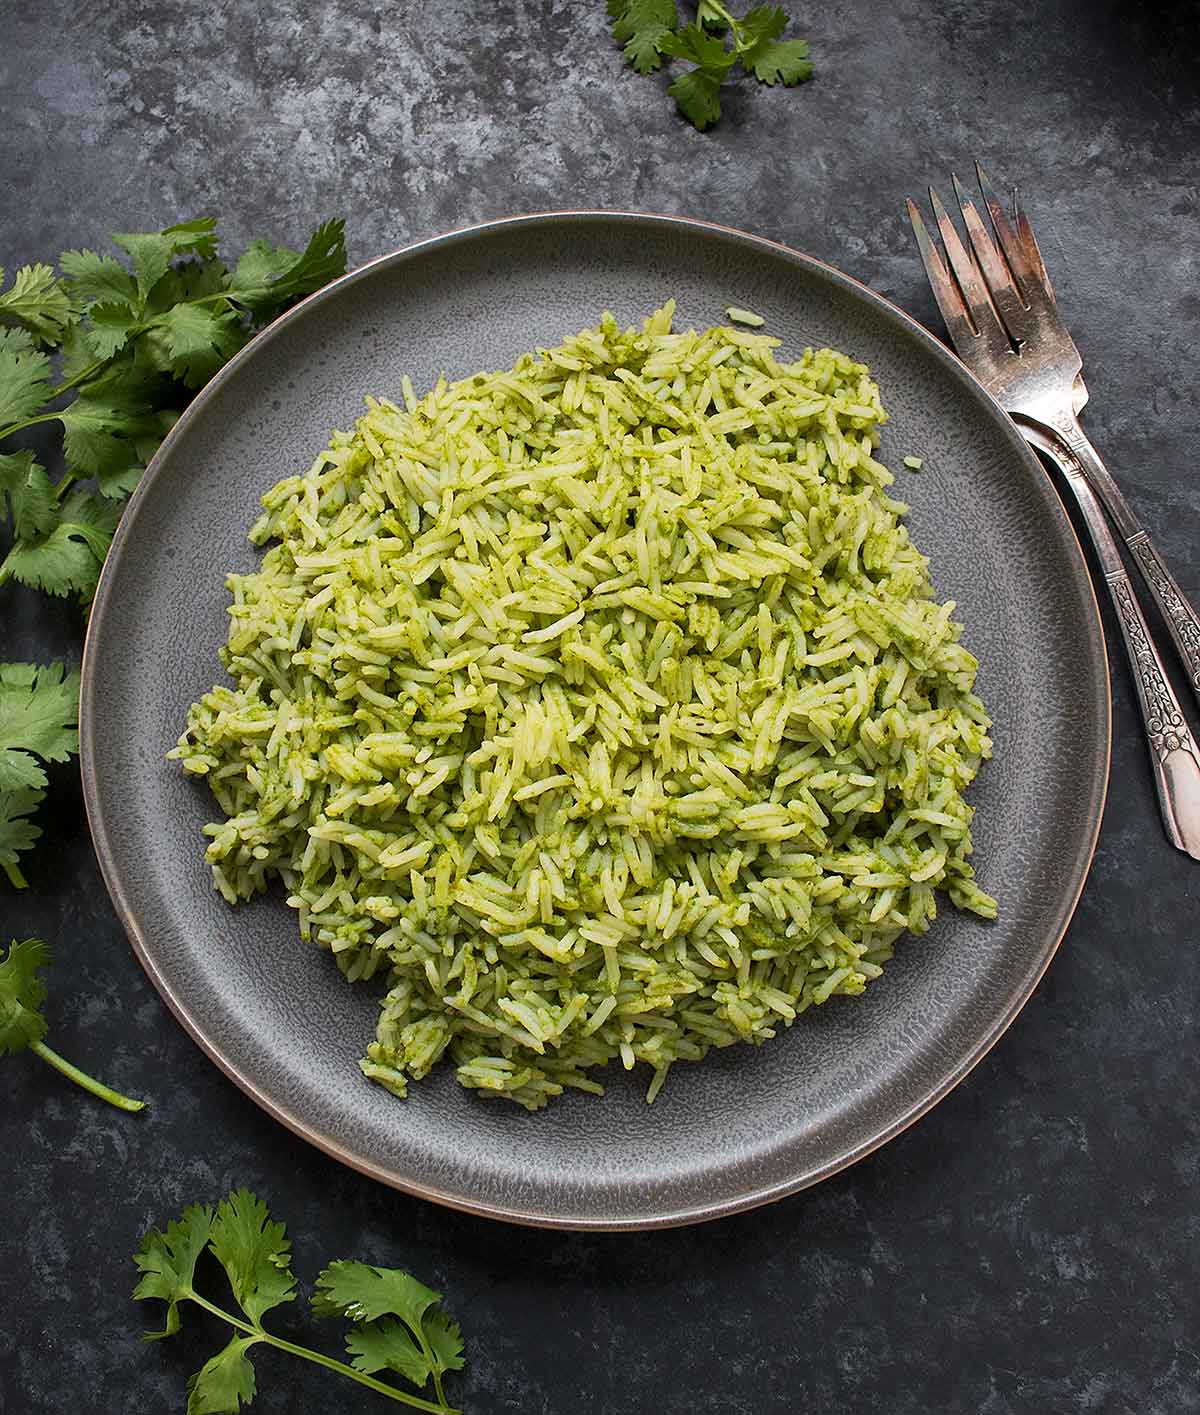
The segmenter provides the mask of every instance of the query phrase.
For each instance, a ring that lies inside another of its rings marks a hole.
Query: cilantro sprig
[[[46,997],[46,989],[40,973],[50,960],[50,951],[41,940],[32,938],[19,942],[12,940],[5,955],[0,955],[0,1057],[16,1054],[27,1049],[87,1091],[119,1109],[134,1112],[142,1110],[146,1102],[125,1096],[79,1069],[45,1044],[44,1039],[48,1029],[42,1010]]]
[[[55,479],[28,447],[0,452],[0,527],[7,521],[8,552],[0,562],[0,585],[13,580],[54,595],[74,595],[89,603],[118,519],[121,501],[133,490],[151,456],[190,398],[255,332],[290,305],[345,272],[344,222],[330,220],[316,228],[303,252],[254,240],[230,270],[220,259],[215,220],[204,216],[149,233],[118,234],[112,238],[129,262],[87,249],[66,251],[56,271],[44,262],[20,268],[6,291],[0,269],[0,444],[42,423],[60,425],[63,465]]]
[[[719,0],[699,0],[694,22],[681,25],[677,0],[607,0],[613,38],[622,45],[625,58],[637,72],[644,75],[660,70],[665,59],[680,59],[692,65],[667,87],[682,115],[701,132],[721,118],[720,92],[737,67],[769,86],[793,86],[813,77],[808,41],[781,38],[789,19],[784,11],[776,5],[758,5],[739,18]]]
[[[56,269],[42,262],[20,268],[7,288],[0,268],[0,447],[0,523],[0,586],[13,581],[53,595],[76,595],[86,607],[92,596],[126,497],[190,397],[269,320],[346,271],[344,222],[331,219],[316,228],[302,252],[255,239],[230,269],[220,259],[215,219],[202,217],[148,233],[115,234],[113,241],[125,259],[87,249],[65,251]],[[26,885],[17,859],[41,834],[31,817],[44,797],[46,774],[39,762],[63,762],[77,751],[76,719],[79,678],[57,665],[0,664],[0,869],[15,888]],[[56,423],[62,436],[53,474],[32,448],[11,445],[30,429]]]
[[[311,1303],[319,1316],[344,1316],[351,1324],[346,1340],[350,1364],[281,1337],[263,1327],[264,1314],[296,1299],[296,1280],[291,1269],[291,1248],[284,1225],[272,1219],[266,1205],[249,1191],[239,1189],[215,1206],[192,1205],[178,1219],[146,1235],[134,1261],[142,1276],[133,1293],[136,1300],[156,1299],[167,1303],[163,1330],[146,1334],[147,1341],[170,1337],[181,1331],[181,1305],[188,1301],[224,1322],[237,1334],[189,1379],[187,1415],[236,1415],[256,1394],[256,1374],[249,1354],[257,1344],[268,1345],[348,1378],[392,1400],[435,1415],[459,1415],[446,1401],[441,1377],[463,1367],[460,1329],[440,1307],[440,1296],[402,1270],[378,1268],[354,1261],[336,1260],[319,1274]],[[223,1268],[239,1316],[198,1291],[197,1267],[207,1253]],[[433,1400],[376,1379],[380,1371],[393,1372],[421,1391],[433,1381]]]

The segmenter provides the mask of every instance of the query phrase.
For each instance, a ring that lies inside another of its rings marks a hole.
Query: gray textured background
[[[470,1369],[454,1388],[468,1410],[621,1415],[747,1412],[1187,1415],[1200,1409],[1196,1282],[1200,1088],[1195,1063],[1200,869],[1167,847],[1157,821],[1123,667],[1116,663],[1113,786],[1094,872],[1065,947],[1019,1022],[963,1086],[913,1130],[851,1171],[784,1204],[705,1228],[636,1236],[541,1235],[468,1219],[384,1190],[340,1168],[267,1120],[184,1038],[133,961],[99,883],[71,770],[60,770],[28,893],[0,895],[3,934],[41,933],[56,945],[51,1042],[155,1103],[135,1119],[93,1105],[31,1059],[0,1062],[0,1412],[182,1411],[184,1380],[219,1339],[202,1321],[164,1347],[140,1347],[128,1256],[145,1226],[238,1183],[256,1187],[290,1223],[302,1276],[342,1253],[409,1267],[443,1291],[469,1337]],[[602,0],[374,7],[360,0],[321,4],[47,4],[0,10],[0,258],[7,267],[126,231],[213,211],[234,246],[257,233],[297,240],[320,214],[345,213],[354,260],[480,217],[577,204],[631,207],[709,217],[790,242],[868,281],[938,327],[900,212],[901,197],[978,153],[1025,188],[1053,277],[1087,363],[1090,429],[1189,590],[1200,593],[1200,484],[1196,480],[1197,215],[1200,154],[1197,6],[1090,0],[914,0],[805,7],[820,77],[798,92],[739,89],[717,131],[701,137],[676,119],[659,81],[634,77],[605,36]],[[391,1406],[267,1353],[256,1411],[343,1413]],[[6,589],[0,597],[0,656],[76,654],[75,611]]]

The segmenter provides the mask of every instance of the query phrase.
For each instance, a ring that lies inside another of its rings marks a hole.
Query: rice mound
[[[352,433],[337,433],[309,470],[270,489],[249,538],[267,550],[256,573],[229,576],[231,628],[220,659],[234,683],[204,695],[171,757],[208,783],[225,819],[205,828],[215,887],[233,904],[282,879],[303,937],[331,950],[347,980],[386,975],[389,988],[361,1070],[400,1096],[447,1054],[462,1084],[536,1109],[567,1086],[601,1093],[592,1070],[614,1059],[651,1066],[650,1100],[674,1063],[735,1042],[763,1043],[813,1003],[864,991],[902,931],[925,932],[941,889],[955,905],[991,919],[997,906],[972,880],[971,809],[961,795],[990,753],[989,718],[973,690],[977,662],[960,643],[953,602],[938,603],[876,453],[884,410],[867,368],[828,348],[780,365],[774,339],[729,327],[671,333],[673,301],[636,329],[621,330],[611,315],[554,349],[522,355],[511,370],[440,383],[421,400],[404,379],[404,407],[373,399]]]

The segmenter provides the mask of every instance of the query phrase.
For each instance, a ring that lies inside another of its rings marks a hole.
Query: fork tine
[[[953,188],[966,226],[971,249],[980,268],[989,293],[1013,343],[1020,343],[1029,332],[1031,322],[1024,302],[1007,263],[989,233],[970,194],[966,191],[956,175],[952,175]]]
[[[1037,278],[1040,281],[1051,301],[1055,301],[1054,291],[1039,247],[1031,225],[1026,214],[1019,201],[1018,194],[1014,188],[1013,197],[1013,210],[1018,233]]]
[[[961,351],[976,337],[975,328],[971,323],[961,294],[930,237],[918,207],[911,199],[906,199],[907,210],[929,282],[953,343]]]
[[[1009,341],[993,306],[978,266],[965,248],[947,211],[936,191],[930,186],[929,196],[950,267],[966,302],[973,327],[989,347],[999,351],[1000,347],[1008,348]]]
[[[1041,258],[1027,220],[1025,225],[1029,240],[1023,239],[1014,229],[985,169],[976,161],[975,168],[980,190],[1001,249],[1027,306],[1035,299],[1041,285],[1053,300],[1053,296]],[[1028,248],[1029,243],[1037,257],[1032,256]]]

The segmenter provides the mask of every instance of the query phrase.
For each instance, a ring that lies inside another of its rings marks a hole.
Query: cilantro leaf
[[[423,1330],[432,1354],[434,1370],[441,1373],[463,1369],[465,1363],[463,1358],[464,1342],[459,1325],[439,1306],[427,1312],[423,1320]]]
[[[268,288],[272,304],[291,301],[309,295],[346,271],[345,226],[344,219],[336,218],[324,222],[315,229],[304,250],[290,268],[282,272]]]
[[[96,477],[100,479],[102,492],[108,494],[108,478],[121,478],[140,460],[132,441],[158,429],[144,408],[124,402],[110,390],[89,391],[79,396],[58,415],[64,428],[64,445],[68,468],[76,477]]]
[[[81,322],[68,329],[58,353],[60,358],[59,373],[70,386],[75,386],[92,374],[100,372],[101,368],[90,344],[88,331]]]
[[[245,338],[238,316],[232,313],[219,313],[212,308],[184,302],[175,305],[154,321],[154,333],[160,334],[171,372],[189,387],[200,388],[241,346]]]
[[[99,359],[108,359],[123,349],[138,327],[139,317],[128,305],[116,302],[108,303],[93,303],[88,310],[87,344],[93,357]]]
[[[311,1304],[320,1316],[342,1315],[354,1321],[370,1321],[385,1315],[398,1316],[417,1328],[426,1310],[440,1301],[440,1295],[426,1287],[406,1272],[396,1269],[382,1269],[351,1260],[338,1260],[328,1265],[317,1277]]]
[[[169,241],[174,255],[191,254],[203,259],[214,257],[217,250],[216,219],[212,217],[198,217],[163,228],[160,234],[163,239]]]
[[[44,943],[37,939],[27,939],[22,942],[12,941],[0,965],[0,1056],[13,1055],[42,1040],[47,1029],[41,1010],[46,998],[46,989],[39,972],[49,962],[49,953]]]
[[[722,116],[719,98],[720,80],[703,69],[693,69],[674,80],[668,87],[668,92],[675,100],[680,113],[699,130],[703,131]]]
[[[299,252],[285,246],[274,246],[269,241],[258,239],[248,244],[227,281],[227,288],[242,299],[251,301],[265,296],[276,281],[293,266],[299,258]]]
[[[245,1353],[260,1340],[256,1337],[236,1337],[188,1380],[187,1415],[237,1415],[243,1405],[251,1403],[256,1392],[255,1369]]]
[[[32,788],[44,791],[48,779],[45,770],[31,754],[15,750],[0,748],[0,789],[13,790],[20,788]]]
[[[206,217],[170,226],[157,233],[125,233],[113,235],[112,240],[130,255],[133,263],[139,300],[144,305],[157,283],[167,272],[173,259],[181,255],[192,254],[202,257],[212,256],[216,249],[215,219]]]
[[[676,29],[678,22],[676,0],[626,0],[626,3],[609,4],[609,13],[613,20],[612,30],[613,38],[624,47],[624,57],[638,73],[647,74],[660,68],[665,51],[664,42]]]
[[[0,327],[0,426],[24,422],[35,415],[51,394],[48,377],[50,365],[48,356],[35,348],[31,336],[25,330]]]
[[[59,414],[64,430],[64,446],[69,466],[85,476],[92,476],[121,458],[123,453],[116,430],[122,427],[127,417],[126,411],[93,394],[85,394],[78,397]]]
[[[124,304],[132,309],[138,298],[137,282],[127,269],[113,257],[86,249],[64,251],[58,260],[73,298],[78,302],[88,301],[103,304]]]
[[[64,504],[62,519],[54,532],[65,530],[88,546],[98,561],[97,569],[102,564],[120,516],[120,509],[81,490],[71,492]]]
[[[661,68],[665,51],[665,42],[672,33],[670,28],[661,26],[648,26],[636,32],[626,45],[623,52],[626,59],[636,72],[644,75],[656,71]]]
[[[45,469],[36,461],[32,451],[27,449],[13,454],[0,454],[0,513],[6,494],[14,539],[28,539],[50,530],[57,518],[57,500]]]
[[[787,26],[787,15],[780,7],[772,5],[754,6],[738,23],[738,37],[742,52],[742,63],[748,65],[750,53],[757,44],[777,39]]]
[[[103,366],[87,378],[81,390],[81,395],[106,402],[133,421],[137,421],[152,411],[176,400],[178,396],[162,359],[148,347],[149,339],[138,336],[117,355],[104,362]]]
[[[52,266],[42,263],[22,267],[15,273],[13,286],[0,295],[0,322],[15,321],[46,345],[57,345],[77,315],[65,283],[56,277]],[[4,272],[0,269],[0,285]]]
[[[290,1270],[290,1245],[283,1225],[271,1220],[267,1206],[247,1190],[239,1190],[229,1195],[218,1207],[212,1225],[210,1249],[227,1272],[235,1298],[256,1326],[265,1312],[278,1305],[295,1300],[295,1279]]]
[[[98,490],[103,497],[112,501],[120,501],[127,497],[137,486],[145,470],[144,464],[148,457],[138,453],[120,461],[115,461],[97,475]]]
[[[169,242],[163,240],[160,235],[149,233],[123,233],[113,235],[113,240],[130,254],[132,259],[136,278],[139,311],[145,307],[145,303],[154,287],[167,272],[174,252]]]
[[[681,28],[664,43],[664,49],[667,54],[692,62],[719,84],[720,78],[737,60],[736,51],[726,49],[722,39],[710,34],[699,25],[691,24]]]
[[[419,1388],[425,1387],[432,1374],[432,1365],[403,1322],[396,1318],[386,1318],[356,1326],[346,1335],[346,1344],[353,1368],[368,1375],[384,1370],[394,1371]]]
[[[166,278],[158,283],[149,305],[151,312],[161,313],[174,304],[189,302],[223,293],[229,277],[226,267],[217,256],[201,260],[194,259],[172,266]],[[221,300],[219,307],[225,310],[226,304]]]
[[[0,663],[0,789],[11,790],[18,787],[44,787],[47,778],[35,758],[51,762],[65,762],[78,751],[78,720],[79,672],[67,673],[62,663],[45,664]]]
[[[745,61],[759,80],[768,85],[793,86],[813,77],[814,67],[809,57],[810,47],[803,39],[763,43],[748,54]]]
[[[193,1295],[196,1263],[210,1241],[215,1212],[208,1206],[194,1205],[185,1209],[180,1219],[169,1223],[164,1231],[152,1230],[146,1234],[133,1260],[142,1276],[132,1293],[136,1300],[158,1299],[168,1303],[163,1331],[146,1333],[145,1340],[157,1340],[176,1334],[181,1325],[177,1304]]]
[[[44,799],[44,791],[39,788],[22,787],[11,791],[0,789],[0,866],[14,888],[25,888],[26,882],[18,866],[18,858],[21,853],[30,849],[41,836],[41,829],[29,819]]]
[[[676,27],[678,20],[676,0],[609,0],[607,8],[609,16],[613,22],[612,31],[614,39],[624,44],[640,29],[650,25],[661,25],[672,30]]]
[[[89,599],[94,589],[119,516],[119,508],[81,490],[71,492],[62,508],[61,518],[48,535],[39,540],[22,540],[15,543],[0,566],[0,585],[8,578],[53,595],[64,596],[74,592]]]
[[[278,310],[285,304],[312,293],[345,272],[346,260],[344,221],[340,218],[323,222],[313,233],[304,251],[299,254],[282,247],[272,249],[267,242],[255,242],[242,257],[228,283],[228,296],[255,315]]]

